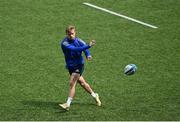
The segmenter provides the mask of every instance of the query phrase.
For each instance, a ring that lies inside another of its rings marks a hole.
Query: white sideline
[[[159,28],[153,25],[149,24],[148,24],[144,22],[134,19],[130,17],[124,16],[126,15],[119,14],[117,13],[104,8],[99,7],[89,3],[85,2],[82,4],[89,6],[103,11],[117,16],[124,18],[128,20],[130,20],[137,23],[147,26],[155,29]]]

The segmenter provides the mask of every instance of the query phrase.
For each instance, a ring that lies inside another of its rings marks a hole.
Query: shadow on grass
[[[59,102],[45,101],[40,101],[31,100],[27,101],[21,101],[21,102],[25,107],[27,109],[51,109],[55,110],[55,113],[63,113],[68,111],[66,110],[65,110],[59,106]],[[72,103],[72,108],[74,105],[75,109],[78,105],[78,107],[82,106],[81,107],[87,106],[92,107],[97,107],[96,105],[92,103],[88,103],[80,102],[77,101]]]
[[[52,109],[56,110],[56,113],[63,113],[67,111],[63,109],[58,105],[60,103],[58,102],[44,101],[37,101],[31,100],[29,101],[21,101],[21,103],[25,106],[29,108],[30,107],[44,109]]]

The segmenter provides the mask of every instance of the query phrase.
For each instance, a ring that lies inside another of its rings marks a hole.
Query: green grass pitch
[[[105,121],[122,120],[134,120],[152,121],[157,120],[161,121],[180,120],[180,23],[180,0],[84,0],[0,0],[0,36],[0,111],[0,120],[59,120],[72,120],[76,121],[81,120],[101,120]],[[70,111],[66,112],[59,108],[58,104],[66,101],[69,88],[68,80],[69,76],[64,66],[65,64],[63,54],[59,45],[59,40],[63,39],[65,35],[64,28],[70,24],[76,25],[78,32],[78,36],[87,42],[91,39],[97,40],[97,45],[90,50],[94,60],[86,63],[84,77],[94,90],[99,93],[102,101],[102,107],[97,107],[92,97],[88,94],[78,84],[76,88],[76,96],[72,104]],[[142,21],[157,26],[159,29],[153,29],[124,19],[86,6],[81,3],[87,2]],[[124,75],[123,71],[125,66],[130,63],[137,64],[138,70],[134,75],[128,77]]]

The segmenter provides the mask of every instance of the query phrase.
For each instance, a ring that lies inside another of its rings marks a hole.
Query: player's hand
[[[90,48],[91,47],[95,45],[96,43],[96,41],[95,40],[91,40],[89,43]]]
[[[88,56],[87,59],[88,61],[92,60],[92,56]]]

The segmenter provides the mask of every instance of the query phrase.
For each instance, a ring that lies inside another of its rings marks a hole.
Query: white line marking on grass
[[[91,7],[95,8],[102,11],[115,15],[126,19],[140,24],[143,25],[156,29],[159,28],[153,25],[149,24],[148,24],[144,22],[134,19],[130,17],[128,17],[124,15],[114,12],[104,8],[99,7],[89,3],[85,2],[83,4],[88,6]]]

